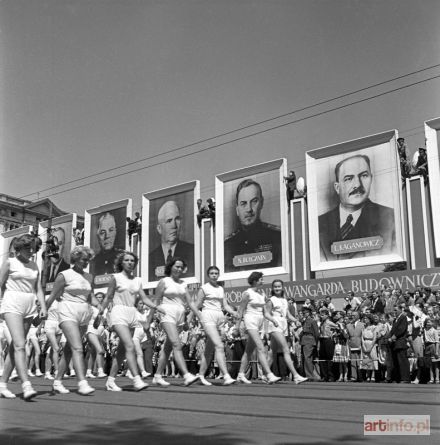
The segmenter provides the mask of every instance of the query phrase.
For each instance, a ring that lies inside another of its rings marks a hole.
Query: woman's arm
[[[39,316],[40,318],[44,318],[47,316],[47,312],[46,303],[42,286],[40,278],[40,274],[39,272],[36,284],[36,292],[37,298],[40,304],[40,311]]]
[[[139,294],[142,299],[143,302],[151,309],[152,309],[152,313],[157,310],[159,312],[163,314],[165,314],[165,311],[150,299],[150,297],[146,295],[146,294],[142,288],[139,289]]]
[[[114,276],[113,276],[109,284],[106,295],[102,303],[101,308],[99,315],[102,315],[105,310],[109,304],[109,303],[113,301],[114,296],[116,289],[116,280]]]
[[[273,308],[273,304],[271,300],[268,300],[266,304],[263,307],[263,316],[271,322],[276,327],[278,327],[278,323],[274,317],[273,318],[272,312]]]
[[[185,289],[185,296],[186,302],[190,308],[193,314],[200,320],[201,320],[201,313],[198,308],[196,303],[193,301],[189,292],[188,289]]]
[[[235,331],[239,331],[240,324],[247,306],[249,301],[250,296],[248,292],[244,292],[242,295],[242,300],[239,306],[237,313],[236,324],[234,328]]]
[[[64,291],[65,284],[65,279],[62,273],[61,273],[56,277],[53,288],[49,297],[46,303],[46,307],[48,311],[49,309],[55,300],[60,298]]]
[[[2,265],[0,269],[0,297],[2,297],[2,291],[5,284],[9,275],[9,269],[10,265],[9,260],[8,258]]]

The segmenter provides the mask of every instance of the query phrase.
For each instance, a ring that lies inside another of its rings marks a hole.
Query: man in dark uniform
[[[319,329],[317,323],[313,318],[311,308],[303,306],[302,310],[305,318],[302,323],[302,331],[300,341],[305,376],[311,380],[317,379],[314,372],[314,365],[313,361],[317,355],[317,347],[319,340]]]
[[[260,184],[251,179],[245,179],[238,185],[236,193],[236,211],[240,226],[238,230],[231,234],[225,241],[224,246],[225,272],[229,272],[245,270],[252,270],[256,268],[267,267],[276,267],[282,265],[281,244],[281,232],[279,227],[268,224],[261,221],[260,216],[264,203],[264,199]]]

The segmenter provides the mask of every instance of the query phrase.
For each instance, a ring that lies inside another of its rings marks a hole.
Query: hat
[[[419,147],[418,150],[420,151],[421,150],[426,151],[426,148],[424,147]]]
[[[400,137],[396,140],[399,141],[403,141],[406,140],[402,137]]]

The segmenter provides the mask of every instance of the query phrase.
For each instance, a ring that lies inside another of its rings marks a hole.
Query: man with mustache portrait
[[[394,209],[372,202],[369,198],[373,177],[371,170],[371,165],[369,157],[365,155],[357,154],[340,161],[335,168],[335,177],[334,188],[339,198],[339,206],[319,216],[319,230],[321,257],[321,261],[348,259],[376,255],[389,254],[396,251],[396,239],[394,213]],[[344,252],[345,246],[349,246],[348,241],[366,238],[371,239],[371,248],[364,248],[356,252],[354,248]]]
[[[252,179],[246,179],[241,181],[237,188],[235,198],[236,212],[238,219],[239,226],[237,230],[227,237],[224,244],[224,252],[225,272],[229,272],[247,270],[253,270],[257,268],[282,266],[281,232],[279,227],[266,223],[261,221],[260,217],[264,204],[264,200],[261,185]]]

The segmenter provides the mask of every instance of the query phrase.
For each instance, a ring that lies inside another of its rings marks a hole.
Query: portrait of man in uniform
[[[282,265],[282,240],[280,227],[261,221],[261,213],[264,206],[264,197],[261,185],[254,180],[249,178],[241,181],[238,185],[235,194],[235,212],[237,220],[237,228],[234,232],[227,235],[224,241],[224,258],[225,272],[231,272],[255,269],[260,268],[277,267]]]
[[[187,267],[186,276],[194,276],[195,267],[194,256],[194,244],[181,239],[182,222],[182,215],[179,206],[175,200],[168,200],[161,205],[157,214],[157,223],[155,227],[157,236],[161,239],[159,246],[151,251],[149,255],[149,281],[155,281],[165,276],[165,264],[174,257],[179,257],[185,260]]]
[[[339,161],[335,167],[335,180],[333,186],[340,203],[334,208],[319,216],[319,238],[321,257],[321,261],[328,261],[394,253],[396,249],[396,232],[394,214],[394,209],[377,203],[370,200],[370,193],[373,183],[373,177],[370,158],[364,154],[356,154]]]

